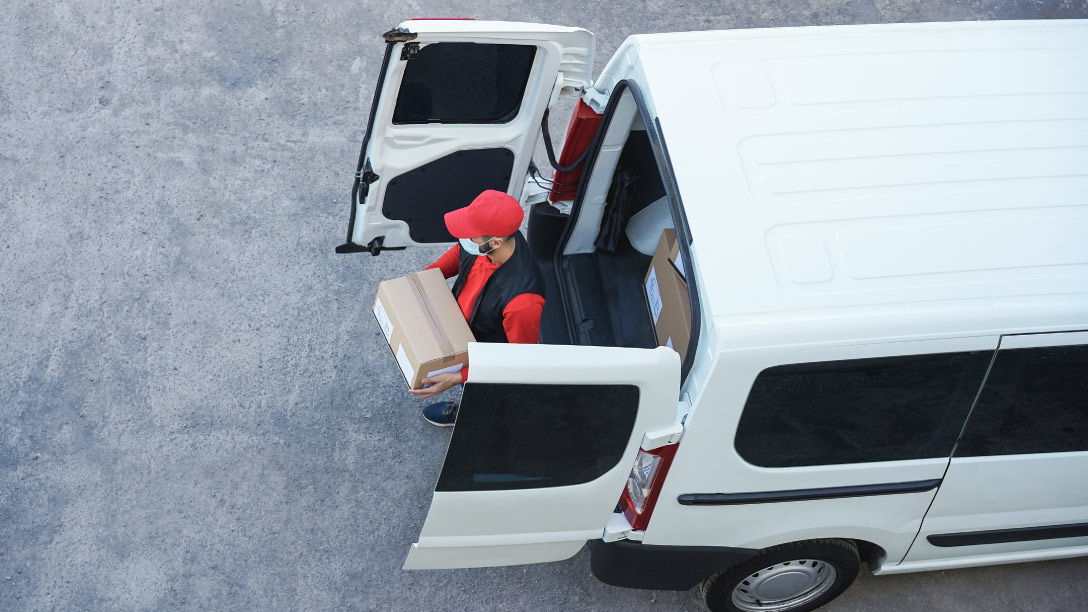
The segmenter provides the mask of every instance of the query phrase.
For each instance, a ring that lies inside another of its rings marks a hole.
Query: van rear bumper
[[[663,590],[688,590],[715,573],[758,554],[758,550],[745,548],[647,545],[627,540],[606,543],[601,540],[593,540],[589,542],[591,554],[591,569],[597,579],[609,585],[631,588]]]

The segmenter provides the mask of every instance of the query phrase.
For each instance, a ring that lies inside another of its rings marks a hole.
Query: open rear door
[[[599,538],[620,497],[645,434],[675,427],[680,365],[678,354],[669,348],[644,349],[578,346],[470,343],[471,380],[466,384],[455,429],[419,541],[412,546],[403,569],[439,569],[522,564],[561,560],[576,554],[587,540]]]
[[[337,248],[337,252],[367,251],[376,254],[385,249],[454,242],[443,224],[443,214],[467,204],[487,188],[506,192],[519,200],[544,109],[562,92],[577,94],[591,84],[595,36],[583,29],[538,24],[460,20],[409,20],[385,35],[387,47],[353,190],[347,242]]]

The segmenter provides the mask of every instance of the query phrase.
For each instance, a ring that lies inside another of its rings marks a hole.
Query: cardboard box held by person
[[[685,265],[682,259],[676,234],[672,228],[668,228],[663,231],[652,259],[650,267],[645,278],[644,289],[659,346],[667,346],[677,351],[682,359],[686,354],[691,334],[691,312],[685,277]]]
[[[410,389],[421,389],[425,386],[420,381],[424,378],[446,372],[458,372],[467,365],[467,344],[474,341],[473,335],[441,272],[435,268],[380,283],[373,309],[374,316]]]

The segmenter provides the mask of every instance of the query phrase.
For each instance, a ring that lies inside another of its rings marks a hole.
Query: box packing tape
[[[429,302],[425,299],[423,289],[418,275],[414,274],[409,277],[410,281],[409,285],[417,301],[424,312],[426,320],[434,335],[438,340],[440,346],[445,354],[451,354],[455,352],[451,341],[441,325],[438,324],[437,316]]]

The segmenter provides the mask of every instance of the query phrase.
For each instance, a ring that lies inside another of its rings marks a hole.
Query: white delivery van
[[[593,81],[594,35],[582,29],[522,23],[435,20],[406,22],[385,35],[385,56],[361,155],[344,253],[452,243],[441,217],[490,187],[521,197],[545,109],[562,95],[579,97],[550,191],[570,201],[535,203],[529,212],[528,241],[548,280],[541,345],[473,344],[460,412],[425,524],[404,565],[407,570],[535,563],[569,558],[590,542],[593,573],[607,583],[637,588],[702,589],[711,610],[808,610],[824,604],[851,584],[863,559],[877,575],[1088,555],[1088,21],[956,23],[770,29],[633,36],[623,44]],[[675,229],[690,308],[690,341],[684,356],[658,344],[643,289],[653,246],[667,228]]]

